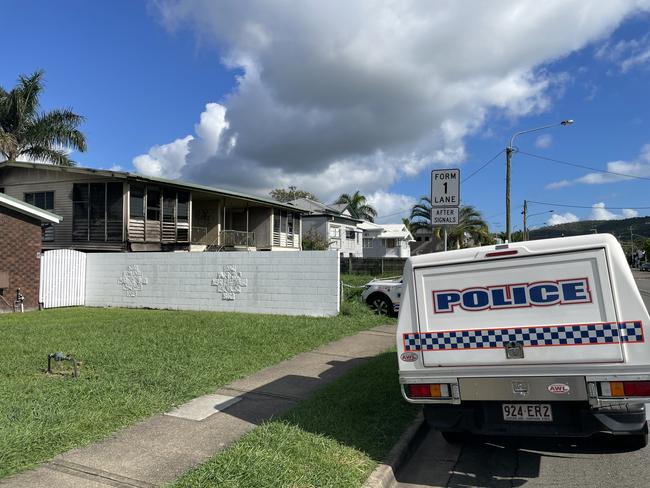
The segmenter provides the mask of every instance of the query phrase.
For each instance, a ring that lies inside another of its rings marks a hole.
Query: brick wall
[[[194,310],[205,310],[319,316],[336,315],[339,309],[339,258],[335,251],[323,251],[279,252],[214,252],[192,253],[146,252],[88,254],[86,264],[86,306],[143,307]]]
[[[12,305],[15,298],[16,289],[20,288],[25,298],[25,309],[38,309],[40,262],[38,254],[41,249],[41,226],[40,221],[6,208],[0,206],[0,271],[8,272],[9,278],[9,288],[4,290],[4,298]],[[4,302],[0,299],[0,311],[5,312],[10,310]]]

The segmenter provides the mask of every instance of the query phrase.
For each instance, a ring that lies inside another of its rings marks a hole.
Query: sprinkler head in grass
[[[52,361],[59,362],[70,362],[72,365],[72,373],[74,378],[78,378],[79,372],[78,368],[81,364],[81,362],[77,361],[73,356],[64,354],[63,352],[56,352],[48,354],[48,359],[47,374],[53,374],[52,367]]]

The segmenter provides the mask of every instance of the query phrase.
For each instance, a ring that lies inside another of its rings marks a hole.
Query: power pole
[[[506,210],[506,238],[507,242],[510,242],[511,238],[510,206],[510,193],[511,171],[511,162],[513,150],[512,143],[506,148]]]
[[[523,240],[526,241],[528,240],[527,221],[527,200],[524,200],[523,211]]]
[[[634,246],[632,228],[632,226],[629,226],[630,236],[631,256],[632,262],[632,266],[635,266]]]

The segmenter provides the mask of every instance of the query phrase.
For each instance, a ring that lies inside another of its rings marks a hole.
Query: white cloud
[[[416,204],[416,199],[411,196],[407,195],[392,193],[381,191],[377,191],[367,195],[367,200],[368,204],[374,207],[377,211],[378,218],[375,220],[379,223],[400,223],[403,217],[409,217],[412,206]]]
[[[153,146],[146,154],[136,156],[133,160],[133,164],[137,172],[149,176],[165,177],[173,179],[179,178],[181,174],[181,170],[185,164],[185,158],[189,152],[188,143],[194,139],[190,134],[184,138],[179,139],[167,144]]]
[[[592,205],[592,210],[590,216],[590,220],[613,220],[626,218],[637,217],[638,215],[638,211],[631,209],[623,209],[621,214],[616,214],[606,209],[605,202],[599,202]]]
[[[606,166],[606,170],[612,173],[590,173],[575,180],[576,183],[593,184],[602,184],[635,179],[623,175],[627,175],[641,177],[650,177],[650,144],[646,144],[641,149],[639,156],[634,161],[623,161],[621,160],[608,162]]]
[[[324,199],[344,191],[385,192],[399,178],[412,177],[433,166],[457,165],[465,160],[464,138],[482,128],[488,113],[500,113],[515,117],[547,110],[554,96],[567,82],[567,74],[548,72],[546,65],[609,35],[627,16],[650,5],[647,1],[621,0],[594,3],[577,0],[534,1],[506,0],[499,3],[445,1],[432,4],[414,1],[390,2],[365,1],[243,2],[216,3],[210,0],[161,0],[155,4],[166,26],[170,28],[191,26],[204,44],[213,42],[221,54],[221,63],[237,72],[236,88],[224,97],[218,92],[220,104],[208,104],[195,129],[195,135],[153,148],[133,161],[138,170],[260,193],[291,183],[314,192]]]
[[[580,220],[575,214],[568,212],[564,214],[554,213],[548,220],[546,224],[550,226],[562,224],[576,222]]]
[[[564,179],[559,181],[550,183],[545,186],[545,189],[557,189],[567,187],[573,185],[573,182],[572,182],[568,180]]]
[[[534,143],[535,147],[542,148],[547,148],[551,146],[552,145],[553,139],[552,135],[548,134],[544,134],[537,137]]]
[[[595,55],[596,59],[606,60],[617,64],[622,73],[626,73],[630,70],[637,67],[642,67],[650,62],[650,35],[647,34],[638,39],[622,40],[615,43],[606,42],[596,50]]]

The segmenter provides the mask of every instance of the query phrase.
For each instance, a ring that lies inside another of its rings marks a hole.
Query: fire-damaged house
[[[273,200],[222,189],[124,172],[21,162],[0,162],[0,189],[15,199],[63,217],[63,221],[55,227],[44,228],[41,248],[45,250],[66,248],[84,251],[156,251],[299,250],[301,246],[301,218],[302,210]]]

